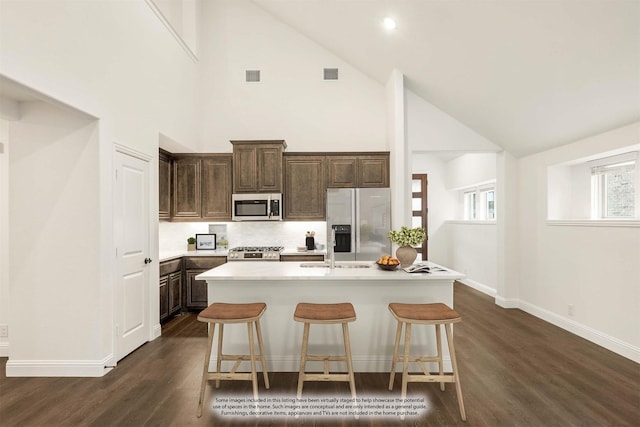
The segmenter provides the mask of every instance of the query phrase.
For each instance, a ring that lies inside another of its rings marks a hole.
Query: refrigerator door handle
[[[356,249],[354,249],[354,255],[356,262],[358,259],[358,255],[360,252],[360,229],[359,231],[360,223],[360,193],[358,188],[351,190],[353,191],[353,195],[352,199],[353,203],[352,212],[352,247]]]

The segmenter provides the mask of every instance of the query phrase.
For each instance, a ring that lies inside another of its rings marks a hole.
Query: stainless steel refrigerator
[[[335,259],[340,261],[376,261],[381,255],[391,254],[391,243],[387,237],[391,227],[391,200],[389,188],[344,188],[344,189],[327,189],[327,208],[326,212],[327,226],[327,237],[331,236],[331,232],[335,229]]]

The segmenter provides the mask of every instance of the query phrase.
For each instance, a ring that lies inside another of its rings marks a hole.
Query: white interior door
[[[149,276],[148,259],[150,239],[149,190],[149,162],[116,150],[115,169],[115,191],[114,236],[116,247],[116,267],[117,273],[115,291],[115,349],[116,361],[121,359],[141,345],[149,340],[149,307]]]

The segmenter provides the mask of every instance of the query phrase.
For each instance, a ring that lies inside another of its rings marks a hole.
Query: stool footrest
[[[245,373],[223,372],[210,372],[206,375],[208,380],[247,380],[251,381],[253,378],[253,373]]]
[[[305,381],[309,380],[314,381],[343,381],[347,382],[350,381],[350,374],[332,374],[310,373],[303,373],[303,380]]]
[[[456,378],[452,374],[448,375],[441,375],[435,374],[431,375],[419,374],[408,374],[407,377],[407,382],[429,382],[427,383],[436,382],[448,382],[452,383],[456,382]]]
[[[346,355],[339,356],[339,355],[324,356],[322,355],[307,355],[306,360],[309,361],[346,361],[347,359]]]

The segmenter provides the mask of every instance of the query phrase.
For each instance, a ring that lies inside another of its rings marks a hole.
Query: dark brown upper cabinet
[[[232,215],[231,197],[232,179],[232,155],[216,155],[202,158],[202,219],[211,220],[230,220]]]
[[[286,155],[284,159],[285,179],[284,202],[284,220],[299,220],[308,221],[325,219],[326,190],[325,165],[325,156],[319,155]]]
[[[159,198],[158,203],[159,219],[170,219],[171,215],[171,185],[172,159],[171,154],[161,149],[159,151],[159,168],[158,172],[159,182],[158,181],[159,189]]]
[[[231,220],[232,156],[228,154],[186,155],[174,155],[173,182],[173,204],[172,221],[221,220]]]
[[[389,153],[354,153],[335,155],[327,153],[327,188],[358,188],[389,187]]]
[[[286,143],[282,140],[259,141],[230,141],[233,145],[233,193],[281,193],[283,189],[282,167],[284,150],[286,149]]]
[[[201,195],[201,163],[200,158],[194,157],[175,157],[173,164],[173,191],[172,196],[173,200],[172,219],[189,219],[200,218],[202,210]]]

